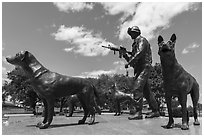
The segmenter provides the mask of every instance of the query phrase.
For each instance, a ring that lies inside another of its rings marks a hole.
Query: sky
[[[173,33],[177,35],[176,48],[176,56],[179,63],[190,73],[195,77],[199,84],[202,92],[202,3],[193,3],[185,2],[181,3],[177,2],[173,3],[141,2],[121,2],[117,3],[105,2],[84,3],[86,2],[70,3],[72,2],[64,3],[34,2],[2,2],[2,81],[7,79],[6,74],[15,67],[6,62],[5,57],[13,55],[22,50],[27,50],[33,54],[45,67],[52,71],[71,76],[88,77],[96,77],[101,74],[125,74],[125,67],[124,69],[125,60],[118,57],[118,52],[114,56],[113,52],[101,47],[102,45],[106,46],[109,44],[115,47],[124,46],[127,50],[131,50],[132,41],[127,32],[127,28],[136,25],[141,29],[141,35],[147,38],[151,45],[153,60],[153,65],[160,62],[158,51],[157,39],[159,35],[163,36],[164,40],[168,41]],[[133,77],[133,69],[129,68],[129,74]]]

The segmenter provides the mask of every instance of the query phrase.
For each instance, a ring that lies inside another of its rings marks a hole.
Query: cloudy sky
[[[9,3],[3,2],[2,7],[2,80],[6,79],[6,73],[14,68],[5,61],[5,57],[16,53],[22,50],[27,50],[34,54],[39,61],[46,67],[53,71],[63,74],[72,76],[95,77],[103,73],[108,74],[125,74],[124,64],[126,60],[118,58],[118,54],[115,55],[110,51],[101,47],[102,45],[123,46],[130,50],[132,41],[127,34],[127,28],[136,24],[141,29],[142,35],[148,39],[151,45],[153,57],[153,65],[160,60],[158,54],[157,36],[162,35],[166,42],[174,32],[177,36],[176,51],[176,55],[179,62],[189,72],[195,77],[202,88],[202,13],[202,7],[201,3],[155,3],[157,2],[149,3],[98,3],[23,3]],[[132,69],[129,69],[131,77],[132,75]]]

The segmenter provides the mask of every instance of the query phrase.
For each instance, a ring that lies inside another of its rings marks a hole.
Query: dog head
[[[22,68],[26,71],[30,71],[30,69],[35,69],[34,67],[38,66],[34,64],[38,63],[37,62],[37,60],[35,58],[30,52],[26,51],[20,51],[20,52],[13,56],[10,56],[6,58],[7,62],[11,64],[16,66],[20,66]]]
[[[13,56],[10,56],[6,58],[7,62],[11,64],[17,66],[15,65],[22,67],[25,65],[25,60],[29,53],[28,51],[20,51],[20,52]]]
[[[175,50],[174,50],[176,39],[176,35],[174,34],[173,33],[169,41],[168,42],[164,42],[163,37],[161,36],[158,37],[158,43],[159,49],[158,54],[162,57],[170,57],[175,56]]]

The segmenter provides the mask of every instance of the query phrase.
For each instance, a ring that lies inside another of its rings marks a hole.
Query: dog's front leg
[[[115,112],[114,116],[118,116],[119,112],[118,104],[119,102],[116,98],[114,101]]]
[[[37,123],[36,127],[40,127],[38,126],[45,124],[47,122],[48,114],[48,105],[46,100],[45,99],[41,99],[43,100],[44,110],[43,111],[43,115],[44,117],[43,122],[41,122]]]
[[[181,129],[184,130],[188,130],[189,128],[188,122],[189,120],[187,109],[186,105],[187,99],[187,94],[183,94],[179,99],[180,105],[181,103],[182,111],[182,124]]]
[[[121,111],[120,102],[118,99],[117,105],[118,111],[118,115],[117,116],[121,115]]]
[[[164,127],[168,129],[170,128],[173,128],[174,124],[173,116],[172,113],[172,109],[171,102],[172,96],[170,95],[166,95],[167,108],[168,110],[169,119],[168,124]],[[166,92],[166,94],[167,94],[167,93]]]
[[[54,99],[49,98],[47,101],[47,107],[48,105],[47,110],[47,120],[44,124],[44,122],[38,127],[41,129],[45,129],[49,127],[53,119],[54,111]]]

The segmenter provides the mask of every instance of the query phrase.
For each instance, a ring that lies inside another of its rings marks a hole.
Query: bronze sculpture
[[[190,94],[192,99],[193,104],[194,118],[194,125],[200,125],[200,124],[197,117],[199,115],[197,114],[199,95],[199,86],[194,77],[186,71],[183,68],[178,62],[175,56],[175,50],[176,36],[177,35],[173,34],[168,42],[165,43],[162,36],[158,36],[158,43],[159,49],[158,53],[160,56],[161,63],[162,67],[162,72],[164,84],[165,96],[167,104],[169,119],[168,124],[164,127],[168,129],[173,128],[174,124],[174,122],[172,114],[172,109],[171,104],[172,96],[178,96],[178,99],[182,107],[182,124],[181,129],[185,130],[189,129],[189,124],[188,126],[189,119],[188,112],[186,106],[187,98],[187,94]]]
[[[69,113],[66,114],[66,117],[72,117],[74,110],[74,105],[75,107],[77,103],[81,103],[80,102],[76,94],[75,95],[71,95],[68,100],[69,100],[69,104],[68,102],[69,106]],[[100,115],[101,115],[101,111],[96,102],[94,98],[94,108],[96,112]]]
[[[160,117],[159,116],[158,105],[151,91],[150,91],[148,79],[149,77],[151,64],[152,62],[152,57],[150,45],[146,38],[145,39],[142,35],[141,37],[141,32],[138,26],[134,26],[130,28],[129,27],[127,33],[129,34],[134,41],[132,45],[132,55],[130,56],[128,56],[124,50],[123,55],[123,56],[126,60],[128,62],[125,66],[126,69],[129,65],[134,68],[134,77],[135,83],[134,81],[135,86],[133,90],[134,98],[137,100],[139,100],[139,108],[134,116],[127,119],[131,120],[135,120],[144,118],[142,116],[143,100],[143,96],[147,99],[148,103],[152,110],[152,112],[147,115],[146,118]]]
[[[78,121],[78,124],[84,124],[89,113],[91,116],[89,123],[89,124],[93,124],[95,120],[95,112],[93,104],[94,104],[94,96],[98,97],[95,87],[88,80],[81,78],[74,77],[62,75],[54,72],[52,72],[46,68],[41,64],[39,62],[30,52],[26,51],[21,51],[14,56],[12,57],[8,57],[6,58],[9,63],[15,65],[22,67],[22,68],[28,75],[31,79],[31,84],[40,98],[42,99],[45,107],[44,110],[45,110],[45,114],[43,122],[39,122],[37,125],[40,129],[44,129],[49,127],[53,119],[55,98],[56,98],[77,94],[78,98],[79,99],[84,110],[84,115],[82,119]]]
[[[130,93],[130,94],[124,92],[118,89],[117,85],[115,84],[111,86],[109,90],[109,93],[113,101],[114,106],[115,108],[115,112],[114,116],[118,116],[122,114],[121,111],[121,103],[123,103],[127,102],[131,110],[134,107],[132,106],[138,103],[136,102],[138,101],[134,100],[134,95]]]

